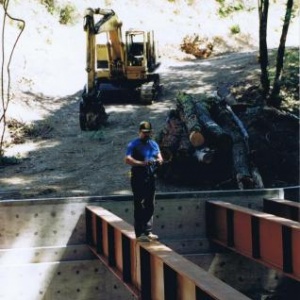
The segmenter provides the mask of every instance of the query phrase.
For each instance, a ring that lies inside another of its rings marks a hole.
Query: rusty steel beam
[[[208,201],[206,204],[207,232],[208,238],[215,243],[220,244],[267,266],[278,270],[284,273],[285,275],[300,281],[300,223],[262,212],[260,212],[232,204],[219,201]]]
[[[289,219],[295,221],[300,222],[300,203],[298,202],[291,201],[282,199],[268,198],[269,199],[265,198],[263,200],[263,211],[267,213],[273,214],[277,216]]]
[[[244,295],[202,269],[190,261],[173,251],[168,247],[157,241],[148,243],[137,242],[135,236],[133,227],[115,215],[103,208],[98,206],[86,206],[86,232],[87,242],[92,251],[97,255],[112,272],[122,280],[135,297],[144,300],[160,299],[203,300],[215,300],[250,299]]]

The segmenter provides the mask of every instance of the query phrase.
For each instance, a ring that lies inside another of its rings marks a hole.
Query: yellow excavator
[[[79,109],[79,118],[81,130],[97,130],[107,122],[108,116],[103,105],[104,99],[128,98],[137,99],[140,103],[151,104],[158,96],[161,88],[159,74],[155,73],[160,64],[158,63],[153,31],[145,31],[132,29],[125,32],[125,42],[123,42],[122,33],[122,24],[115,12],[111,9],[95,9],[89,8],[85,10],[84,21],[84,30],[86,33],[86,63],[87,81],[83,91]]]

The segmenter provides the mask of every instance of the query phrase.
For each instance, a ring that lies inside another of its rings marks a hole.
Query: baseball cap
[[[152,130],[152,126],[150,122],[146,121],[142,121],[139,126],[139,130],[143,132],[151,132]]]

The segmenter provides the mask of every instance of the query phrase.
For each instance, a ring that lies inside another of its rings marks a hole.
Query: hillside
[[[244,1],[244,9],[223,17],[217,12],[221,5],[216,1],[188,1],[181,0],[171,1],[155,0],[147,2],[135,0],[121,1],[105,1],[85,0],[76,2],[63,0],[30,0],[26,1],[10,0],[9,5],[9,13],[14,17],[22,19],[26,22],[25,29],[19,40],[11,65],[11,75],[13,83],[19,90],[36,92],[51,96],[72,94],[82,88],[85,82],[85,37],[82,25],[84,10],[88,7],[105,7],[114,9],[123,23],[123,29],[132,28],[153,29],[155,34],[164,66],[171,60],[183,60],[192,58],[180,51],[180,44],[185,36],[196,34],[203,38],[213,39],[217,37],[214,54],[236,51],[245,51],[256,50],[258,46],[258,33],[257,0]],[[268,45],[270,49],[278,46],[281,30],[284,6],[285,1],[277,1],[270,6],[269,16]],[[295,19],[289,30],[287,46],[299,46],[299,23]],[[8,22],[6,37],[5,46],[7,55],[11,51],[7,41],[14,42],[16,35],[19,31],[17,23]],[[66,19],[69,23],[65,25],[59,23],[61,11],[68,12]],[[240,34],[232,34],[230,28],[236,25],[240,28]],[[47,9],[47,3],[53,3],[54,11],[51,15]]]
[[[257,62],[257,21],[256,1],[245,1],[247,9],[221,18],[217,12],[218,6],[217,1],[211,1],[202,5],[203,1],[168,1],[156,0],[145,2],[135,0],[127,1],[81,1],[76,5],[69,1],[56,1],[55,10],[51,13],[43,3],[51,3],[46,1],[26,1],[10,0],[9,11],[11,15],[25,20],[26,24],[25,29],[17,45],[11,65],[11,81],[12,102],[9,107],[8,116],[11,126],[7,136],[6,155],[18,158],[18,164],[11,166],[2,166],[0,178],[1,189],[0,198],[64,197],[73,196],[120,194],[130,194],[128,168],[123,162],[124,151],[128,141],[137,135],[137,124],[143,119],[151,119],[157,134],[162,127],[167,114],[174,106],[174,100],[178,91],[184,91],[197,94],[211,92],[220,84],[251,86],[259,83],[259,66]],[[159,47],[161,66],[159,70],[164,88],[164,93],[159,101],[150,106],[141,106],[133,103],[115,104],[107,104],[106,109],[110,116],[108,126],[95,133],[80,131],[78,120],[78,107],[85,80],[85,37],[82,25],[83,12],[86,7],[102,7],[107,6],[115,9],[123,23],[124,29],[131,27],[154,29]],[[208,60],[198,60],[191,56],[180,51],[180,44],[185,36],[195,34],[216,41],[213,54]],[[280,17],[283,7],[278,0],[270,9],[268,44],[270,48],[277,46],[281,30]],[[158,192],[168,192],[204,189],[208,186],[179,186],[159,181]],[[18,31],[18,25],[8,21],[5,44],[7,56]],[[289,31],[287,46],[299,45],[298,23],[296,19]],[[60,24],[60,12],[67,7],[72,7],[71,18],[67,25]],[[230,28],[238,23],[240,27],[240,34],[232,34]],[[293,139],[298,137],[297,132],[293,132]],[[268,187],[275,186],[272,181]]]

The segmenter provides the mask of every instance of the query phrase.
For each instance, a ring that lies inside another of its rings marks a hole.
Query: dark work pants
[[[133,176],[131,179],[131,185],[133,194],[134,206],[134,226],[136,237],[140,236],[142,234],[149,234],[152,230],[153,222],[153,218],[155,198],[155,180],[154,176],[146,178],[142,176]]]

